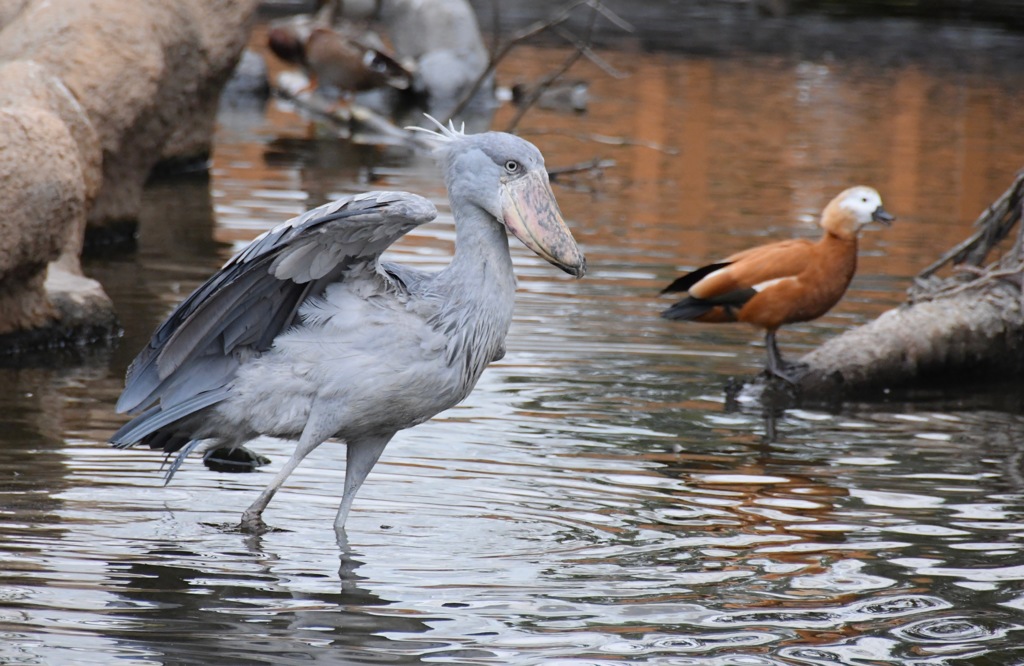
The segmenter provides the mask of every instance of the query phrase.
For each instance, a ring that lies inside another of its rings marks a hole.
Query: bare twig
[[[573,0],[552,17],[544,21],[538,21],[518,32],[501,46],[494,49],[488,65],[469,89],[465,93],[446,118],[440,120],[445,122],[458,115],[463,111],[480,88],[489,77],[493,75],[501,61],[512,51],[514,47],[545,31],[552,29],[568,20],[575,9],[584,5],[589,6],[616,25],[632,31],[634,28],[602,5],[602,0]]]
[[[491,16],[492,20],[491,27],[492,33],[491,38],[492,40],[490,52],[490,60],[494,59],[498,50],[500,41],[501,27],[500,0],[492,0],[491,5]]]
[[[1020,266],[1001,269],[990,269],[986,270],[971,266],[959,266],[958,270],[977,275],[975,279],[969,281],[957,283],[937,290],[933,290],[925,296],[914,300],[920,301],[933,300],[941,298],[947,298],[968,291],[979,289],[992,282],[999,280],[1008,282],[1019,288],[1021,287],[1021,270]]]
[[[613,160],[594,157],[593,159],[567,166],[551,168],[548,171],[549,178],[553,181],[562,176],[580,173],[603,173],[604,170],[615,166],[616,162]]]
[[[524,101],[519,105],[515,114],[511,121],[509,122],[504,131],[509,132],[514,132],[518,124],[523,117],[534,105],[543,93],[559,78],[567,71],[582,57],[583,53],[581,50],[577,50],[563,62],[561,66],[542,79],[537,85],[530,89]]]
[[[1007,282],[1021,289],[1024,285],[1024,253],[1020,250],[1023,236],[1019,223],[1024,215],[1024,170],[1022,170],[1007,191],[974,222],[977,231],[947,252],[935,262],[920,272],[916,277],[908,295],[911,302],[924,301],[945,298],[981,288],[997,280]],[[980,265],[996,245],[1009,235],[1014,226],[1019,226],[1013,249],[1001,258],[984,267]],[[934,275],[941,267],[953,263],[954,277],[941,280]]]
[[[315,118],[328,123],[337,128],[340,138],[348,138],[351,134],[350,129],[351,115],[350,108],[346,106],[340,106],[316,95],[302,96],[297,94],[292,90],[279,86],[274,86],[271,91],[274,96],[291,104],[301,111]]]
[[[583,42],[577,42],[577,49],[570,57],[565,60],[561,66],[543,78],[528,94],[525,100],[519,107],[515,115],[506,128],[506,132],[513,132],[516,127],[525,114],[537,101],[543,93],[560,77],[572,67],[584,54],[584,49],[589,47],[598,12],[594,5],[590,5],[592,10],[586,28],[586,32]]]
[[[1012,253],[1016,260],[1020,261],[1024,259],[1024,223],[1018,225],[1017,236],[1013,248]],[[1017,197],[1015,214],[1018,220],[1024,220],[1024,195]],[[1017,177],[1024,175],[1023,170]]]
[[[1024,201],[1024,170],[1021,170],[1008,190],[994,203],[986,209],[973,225],[979,229],[969,237],[948,251],[918,274],[918,278],[928,278],[948,263],[961,264],[980,265],[993,247],[1005,238],[1021,218],[1022,199]],[[1015,247],[1018,257],[1022,252]],[[1019,234],[1016,242],[1021,242]]]
[[[556,26],[553,30],[564,39],[572,44],[586,57],[595,65],[611,77],[620,79],[625,78],[629,75],[615,68],[591,49],[590,45],[579,40],[572,32]]]
[[[444,123],[461,113],[482,85],[495,71],[498,65],[516,45],[568,19],[572,11],[577,7],[591,0],[575,0],[552,19],[535,23],[515,35],[509,40],[495,50],[487,66],[474,83],[464,94],[447,118],[440,120]]]
[[[593,134],[567,133],[562,131],[542,130],[532,130],[523,133],[536,136],[541,135],[556,134],[574,139],[583,142],[591,142],[615,146],[635,146],[647,148],[671,155],[678,155],[680,150],[652,142],[630,139],[631,138]]]
[[[275,96],[290,103],[299,110],[328,125],[334,130],[339,138],[343,138],[355,143],[378,145],[394,145],[417,146],[417,137],[408,132],[397,127],[387,118],[366,107],[352,103],[338,105],[315,95],[309,96],[301,96],[290,90],[280,87],[274,87],[272,91]]]

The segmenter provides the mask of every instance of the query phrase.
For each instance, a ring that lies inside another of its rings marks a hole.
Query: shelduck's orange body
[[[661,293],[688,291],[688,296],[664,311],[661,316],[674,320],[688,320],[708,323],[745,322],[765,330],[769,373],[788,379],[792,379],[776,347],[775,333],[782,325],[815,319],[829,311],[845,293],[856,270],[858,234],[865,225],[875,221],[887,225],[895,219],[883,207],[879,194],[871,187],[859,186],[845,190],[826,206],[819,222],[824,235],[816,242],[804,239],[782,241],[749,249],[698,269],[677,279]]]

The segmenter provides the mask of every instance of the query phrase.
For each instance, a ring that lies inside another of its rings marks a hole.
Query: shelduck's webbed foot
[[[776,377],[795,386],[808,369],[807,364],[787,361],[783,358],[778,349],[774,330],[768,330],[765,337],[767,356],[767,366],[764,373],[770,377]]]
[[[799,362],[789,362],[779,359],[779,363],[775,364],[775,368],[770,366],[765,369],[764,374],[770,378],[772,377],[777,378],[790,384],[796,386],[809,369],[808,364]]]

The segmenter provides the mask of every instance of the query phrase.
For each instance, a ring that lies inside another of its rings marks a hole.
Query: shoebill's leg
[[[338,534],[343,533],[346,520],[356,494],[387,445],[395,433],[389,433],[382,436],[365,437],[360,439],[347,442],[347,461],[343,495],[335,521],[335,529]]]
[[[241,526],[243,530],[259,533],[267,527],[260,516],[280,487],[306,456],[336,432],[337,424],[334,420],[329,418],[314,404],[302,433],[290,458],[256,499],[242,515]]]

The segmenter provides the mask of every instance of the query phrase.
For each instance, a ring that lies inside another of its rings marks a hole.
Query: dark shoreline
[[[605,0],[605,5],[636,29],[628,33],[601,17],[595,22],[592,40],[596,47],[620,50],[662,51],[710,57],[769,55],[811,60],[856,59],[882,66],[897,66],[913,62],[928,66],[973,71],[1014,71],[1024,65],[1024,0]],[[569,0],[469,0],[488,39],[496,31],[506,36],[555,14]],[[313,0],[266,0],[261,7],[261,15],[266,18],[315,10]],[[590,12],[583,6],[575,11],[565,25],[577,35],[585,34]],[[534,43],[567,44],[565,40],[550,32],[531,39]]]
[[[1024,62],[1024,2],[1019,0],[971,4],[969,13],[958,0],[939,1],[935,12],[918,11],[894,2],[844,3],[857,5],[858,14],[836,9],[837,1],[795,3],[788,14],[777,16],[758,10],[754,3],[725,0],[642,2],[608,0],[606,5],[635,27],[635,33],[627,33],[601,17],[595,22],[593,40],[598,47],[673,52],[702,56],[773,55],[813,60],[859,58],[882,65],[896,65],[919,61],[958,68],[985,69],[1020,68]],[[500,32],[507,35],[553,13],[548,0],[518,0],[513,3],[498,3]],[[495,29],[492,0],[470,0],[477,12],[482,28],[488,33]],[[590,11],[579,7],[567,24],[575,34],[585,33]],[[547,39],[566,43],[555,35]],[[771,0],[760,0],[766,6]]]

